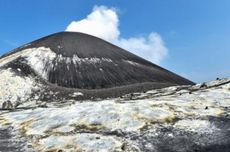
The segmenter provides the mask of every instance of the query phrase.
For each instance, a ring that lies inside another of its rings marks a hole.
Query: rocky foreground
[[[209,151],[214,152],[229,152],[230,148],[230,79],[221,79],[212,82],[190,86],[178,86],[148,91],[144,93],[134,93],[111,99],[94,101],[90,100],[83,101],[79,101],[67,99],[62,102],[39,103],[35,97],[27,102],[22,103],[13,110],[0,110],[0,151],[59,151],[57,152],[66,151],[118,151],[175,152],[205,152]],[[10,90],[0,93],[0,100],[5,100],[6,94],[15,91],[19,97],[22,89],[23,98],[29,98],[30,90],[26,86],[33,86],[36,90],[36,86],[31,81],[24,79],[15,81],[20,83],[13,88],[9,86],[4,86],[15,90]],[[8,77],[2,77],[0,84],[2,87],[14,79],[4,80],[9,78],[9,74],[5,73]],[[27,85],[23,84],[23,80]],[[80,94],[76,92],[76,95]]]

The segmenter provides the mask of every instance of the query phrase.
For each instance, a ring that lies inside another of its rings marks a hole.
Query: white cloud
[[[116,9],[108,9],[107,7],[103,6],[95,6],[91,14],[88,15],[85,19],[78,21],[72,21],[68,26],[66,30],[67,31],[73,31],[85,33],[96,36],[111,42],[119,37],[120,31],[119,33],[118,24],[119,22],[117,14],[115,10]]]
[[[119,46],[131,52],[144,58],[157,64],[158,64],[167,56],[168,50],[163,41],[160,35],[154,32],[152,32],[146,37],[133,37],[126,39],[121,37],[120,35],[119,24],[119,20],[117,12],[115,8],[108,8],[105,6],[95,6],[92,11],[86,18],[79,21],[72,21],[68,26],[65,31],[70,31],[86,33],[94,36],[99,37]]]
[[[165,57],[166,57],[168,50],[164,45],[164,43],[160,35],[152,32],[153,33],[150,33],[148,37],[134,37],[127,39],[122,39],[124,38],[119,39],[117,43],[116,44],[123,48],[127,50],[132,51],[132,53],[136,54],[146,59],[159,64],[161,60]]]

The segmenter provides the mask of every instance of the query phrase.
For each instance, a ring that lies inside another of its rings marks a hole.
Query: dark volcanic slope
[[[44,47],[49,48],[56,53],[56,57],[51,61],[44,61],[46,66],[44,71],[47,71],[47,78],[48,82],[64,87],[70,88],[87,89],[93,89],[110,88],[129,85],[145,83],[153,83],[156,87],[156,88],[174,85],[181,85],[192,84],[194,83],[177,75],[160,67],[137,56],[105,41],[100,39],[83,33],[61,32],[42,38],[22,47],[21,47],[6,55],[0,58],[8,56],[25,49]]]

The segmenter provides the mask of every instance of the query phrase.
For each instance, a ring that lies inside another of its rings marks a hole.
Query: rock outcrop
[[[150,151],[163,152],[167,151],[176,152],[208,152],[228,152],[230,147],[230,79],[221,79],[212,82],[206,83],[207,88],[203,88],[201,84],[190,86],[177,86],[161,89],[151,90],[144,93],[134,93],[111,99],[97,101],[97,102],[89,100],[83,102],[72,100],[63,100],[63,103],[57,102],[47,103],[45,107],[38,106],[35,101],[27,102],[19,106],[17,110],[11,111],[0,111],[0,136],[1,140],[0,147],[0,151],[40,151],[133,151]]]

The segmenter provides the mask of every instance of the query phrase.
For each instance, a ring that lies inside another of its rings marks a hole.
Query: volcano
[[[40,39],[22,46],[0,57],[0,151],[9,152],[16,151],[20,152],[29,151],[84,151],[91,152],[106,151],[143,152],[150,151],[163,152],[167,151],[174,152],[182,151],[217,152],[228,152],[230,148],[230,106],[229,102],[230,96],[230,79],[227,78],[195,85],[190,81],[101,39],[88,35],[80,33],[61,32]]]
[[[177,85],[190,85],[194,83],[150,62],[114,45],[99,38],[82,33],[72,32],[61,32],[59,33],[53,34],[34,41],[16,49],[9,53],[4,55],[0,59],[0,67],[10,68],[18,72],[22,75],[33,75],[48,86],[52,86],[61,90],[71,90],[75,89],[84,91],[92,94],[87,96],[89,97],[95,96],[102,97],[119,96],[123,94],[134,92],[145,91],[151,89]],[[107,91],[105,96],[105,92],[100,95],[94,95],[102,90]],[[95,91],[96,93],[91,93]]]

